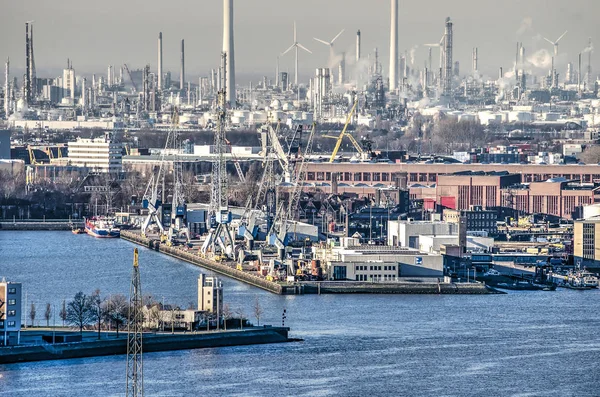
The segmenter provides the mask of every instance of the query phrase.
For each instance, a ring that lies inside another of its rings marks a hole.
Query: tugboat
[[[103,217],[94,217],[86,220],[85,225],[85,232],[90,235],[97,238],[120,238],[120,229],[115,226],[115,220],[111,218]]]

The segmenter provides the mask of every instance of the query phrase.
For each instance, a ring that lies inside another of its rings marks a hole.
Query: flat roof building
[[[16,345],[20,343],[20,334],[23,310],[22,303],[22,287],[21,283],[11,282],[7,282],[4,278],[0,283],[0,341],[3,346],[12,345]]]
[[[68,162],[71,166],[87,168],[94,171],[104,173],[121,172],[122,168],[122,144],[113,142],[107,137],[90,139],[80,138],[77,141],[68,143]]]

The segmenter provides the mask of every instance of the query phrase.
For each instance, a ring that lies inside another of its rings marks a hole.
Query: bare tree
[[[128,306],[129,304],[127,298],[123,295],[115,295],[110,297],[110,299],[103,302],[103,307],[102,311],[106,320],[111,324],[114,324],[116,331],[116,337],[119,338],[119,330],[122,325],[126,322],[128,314]]]
[[[61,317],[63,328],[65,325],[65,323],[67,319],[67,313],[66,300],[63,300],[61,309],[59,313],[60,319]]]
[[[600,146],[589,146],[581,153],[580,158],[584,163],[589,164],[596,164],[600,162]]]
[[[46,321],[47,325],[48,328],[50,319],[52,316],[52,308],[50,303],[47,303],[45,312],[44,313],[44,317]]]
[[[34,322],[36,317],[36,310],[35,303],[32,302],[31,304],[29,316],[31,320],[31,324],[32,328],[34,326]]]
[[[66,321],[71,325],[78,327],[82,335],[83,328],[95,320],[93,310],[89,297],[82,292],[78,292],[75,296],[73,300],[68,303],[67,310]]]
[[[258,295],[255,299],[253,309],[255,318],[257,319],[257,326],[260,326],[260,319],[264,312],[263,308],[261,306],[258,297]]]
[[[239,319],[240,323],[240,330],[244,329],[243,328],[244,311],[243,310],[241,307],[238,307],[235,312]]]
[[[103,318],[103,300],[100,295],[100,290],[96,289],[93,294],[89,298],[89,300],[92,318],[97,324],[98,335],[98,339],[101,339],[101,322]]]
[[[224,320],[224,329],[226,332],[227,328],[227,321],[232,318],[233,313],[228,303],[223,306],[222,312]]]

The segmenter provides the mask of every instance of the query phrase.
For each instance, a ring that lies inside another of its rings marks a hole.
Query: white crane
[[[299,48],[311,54],[313,53],[297,41],[297,37],[296,22],[294,22],[294,41],[292,45],[285,51],[281,54],[282,56],[286,54],[293,49],[295,49],[295,85],[298,86],[298,80],[299,58]]]
[[[558,54],[558,49],[559,41],[566,35],[568,31],[565,31],[556,41],[552,41],[547,38],[544,37],[544,41],[545,40],[554,46],[554,56],[557,56]]]

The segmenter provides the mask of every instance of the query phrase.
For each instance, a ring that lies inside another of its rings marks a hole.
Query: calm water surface
[[[215,396],[561,396],[600,396],[600,291],[517,292],[498,296],[402,296],[384,295],[310,296],[277,296],[224,277],[225,301],[233,308],[240,308],[251,318],[253,301],[257,296],[265,310],[261,323],[281,324],[282,309],[288,309],[286,324],[292,327],[292,336],[304,338],[305,342],[277,345],[237,347],[144,354],[145,391],[148,396],[210,395]],[[46,302],[58,305],[80,290],[89,293],[98,288],[104,294],[128,294],[133,245],[122,240],[100,240],[67,232],[0,232],[0,276],[22,282],[29,302],[35,302],[41,318]],[[124,395],[125,356],[114,356],[0,366],[0,395],[21,396],[111,396]],[[146,249],[140,249],[143,293],[184,307],[196,300],[196,279],[202,269]]]

